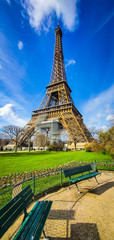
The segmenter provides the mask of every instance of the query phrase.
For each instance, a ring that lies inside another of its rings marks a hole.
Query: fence
[[[24,188],[28,185],[30,185],[34,195],[35,196],[42,193],[46,194],[46,191],[50,188],[52,188],[56,186],[62,186],[62,185],[65,181],[65,179],[63,179],[62,170],[62,169],[55,171],[47,172],[47,174],[43,174],[39,176],[35,176],[35,174],[34,173],[33,177],[28,179],[24,181],[21,181],[15,185],[9,188],[6,188],[6,190],[2,189],[0,195],[0,209],[3,206],[14,197]]]
[[[63,166],[56,167],[49,169],[42,170],[38,172],[39,171],[35,171],[31,173],[27,173],[26,176],[27,177],[29,176],[29,178],[22,177],[23,178],[18,178],[19,177],[18,173],[16,176],[18,176],[17,178],[18,181],[15,184],[15,182],[12,184],[12,179],[10,177],[10,183],[8,179],[8,185],[5,189],[3,187],[0,191],[0,208],[6,204],[9,201],[16,195],[24,188],[29,184],[30,185],[33,192],[34,196],[39,195],[42,193],[46,194],[47,190],[51,189],[49,188],[53,188],[56,186],[61,186],[66,182],[67,182],[65,178],[62,173],[62,170],[65,168],[76,166],[82,163],[71,162],[67,164],[66,164]],[[98,166],[111,166],[112,169],[114,165],[113,163],[107,163],[109,164],[102,162],[104,163],[98,163]],[[13,186],[9,186],[9,184],[10,184],[14,185]],[[22,176],[23,176],[21,172],[20,174]],[[87,164],[87,162],[85,163],[82,164]],[[12,177],[14,177],[13,179],[15,179],[15,176]]]

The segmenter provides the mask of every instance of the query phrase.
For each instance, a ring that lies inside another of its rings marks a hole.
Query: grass
[[[108,155],[104,155],[100,153],[87,153],[83,151],[84,152],[50,152],[52,153],[46,152],[33,152],[27,153],[29,152],[17,153],[8,153],[0,154],[0,162],[1,166],[0,171],[0,176],[7,176],[5,175],[26,171],[31,171],[43,169],[61,165],[67,163],[71,161],[84,162],[92,162],[97,161],[97,163],[102,162],[112,162],[111,158],[112,157]],[[35,179],[35,195],[39,194],[43,192],[48,192],[48,189],[61,184],[61,181],[60,174],[56,175],[52,175],[47,177],[39,178]],[[0,195],[0,207],[1,207],[7,203],[12,197],[12,187],[8,187],[5,189],[0,190],[0,194],[1,193],[9,189],[9,191],[4,193],[3,195]],[[97,165],[98,169],[113,170],[114,170],[114,167],[110,166],[101,166]],[[23,188],[30,184],[33,191],[33,179],[30,180],[32,181],[27,181],[22,184]],[[64,183],[69,181],[64,177],[64,174],[62,174],[62,182]]]
[[[111,162],[112,160],[110,155],[104,155],[100,153],[94,153],[81,151],[77,152],[52,152],[51,153],[47,152],[24,152],[12,153],[14,152],[8,153],[1,153],[0,156],[0,177],[10,175],[8,174],[20,173],[18,172],[28,171],[26,172],[37,170],[44,169],[56,166],[67,163],[71,161],[86,162],[94,162],[95,160],[98,162]]]

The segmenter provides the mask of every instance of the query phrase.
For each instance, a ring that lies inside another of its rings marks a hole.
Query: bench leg
[[[69,191],[70,189],[70,181],[69,183]]]
[[[77,183],[74,184],[76,185],[78,192],[79,195],[80,193]]]
[[[95,179],[97,183],[98,185],[99,183],[97,179],[95,175]]]
[[[43,232],[45,240],[49,240],[49,238],[50,237],[46,236],[44,229]]]
[[[24,217],[22,222],[26,221],[25,220],[28,215],[26,208],[24,210]]]

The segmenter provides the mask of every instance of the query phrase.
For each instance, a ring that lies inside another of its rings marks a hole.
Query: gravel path
[[[114,174],[107,172],[103,173],[97,177],[99,184],[97,184],[94,178],[88,181],[83,181],[78,184],[80,191],[82,192],[80,196],[78,194],[75,185],[72,185],[70,190],[66,187],[59,190],[55,192],[50,194],[46,194],[45,196],[39,200],[52,200],[53,202],[51,210],[48,218],[45,225],[45,231],[48,236],[50,236],[50,240],[54,239],[59,240],[65,239],[78,240],[114,240],[114,180]],[[6,240],[11,238],[12,233],[16,230],[22,219],[22,215],[11,228],[7,232],[2,238],[2,239]],[[30,211],[35,203],[28,207]],[[40,238],[43,239],[43,236]]]

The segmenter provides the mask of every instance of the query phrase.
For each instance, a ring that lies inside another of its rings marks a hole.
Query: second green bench
[[[90,178],[95,177],[97,184],[98,182],[96,176],[100,174],[100,172],[98,172],[96,166],[96,162],[93,162],[95,163],[79,166],[67,169],[64,169],[63,172],[65,177],[69,177],[69,187],[70,189],[70,185],[71,181],[73,184],[74,182],[77,188],[79,194],[80,193],[77,183],[81,181],[86,180]],[[73,179],[72,176],[75,176]],[[79,174],[78,175],[78,176],[75,175]]]

